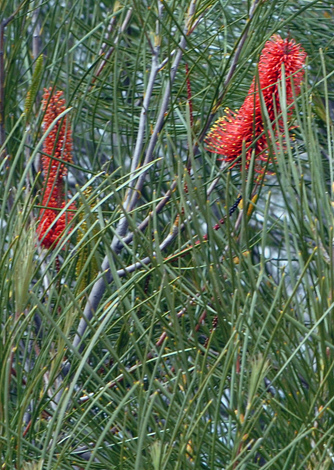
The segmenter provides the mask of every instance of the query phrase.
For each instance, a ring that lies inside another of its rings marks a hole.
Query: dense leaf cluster
[[[0,324],[0,462],[3,469],[115,469],[124,470],[227,469],[333,469],[334,404],[334,313],[333,209],[334,205],[333,138],[333,49],[334,5],[332,1],[286,0],[255,1],[233,0],[1,0],[0,5]],[[263,126],[271,144],[268,171],[261,180],[254,180],[252,161],[247,171],[243,152],[241,168],[222,167],[204,147],[203,140],[214,120],[224,114],[224,108],[238,109],[245,100],[264,43],[275,33],[299,42],[309,56],[304,81],[291,118],[289,110],[282,104],[278,136],[268,118]],[[44,138],[42,96],[44,87],[63,91],[73,138],[73,163],[69,164],[64,194],[68,194],[67,207],[77,208],[58,245],[47,250],[40,246],[35,230],[44,192],[41,159]],[[238,209],[234,203],[239,194],[243,197]],[[287,139],[292,124],[295,133]]]

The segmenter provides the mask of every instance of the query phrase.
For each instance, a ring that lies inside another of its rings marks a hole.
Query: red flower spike
[[[235,113],[227,109],[224,117],[217,120],[205,140],[208,151],[224,155],[221,159],[232,166],[241,165],[241,156],[244,144],[246,149],[246,169],[249,166],[253,149],[257,160],[266,161],[268,158],[268,144],[264,129],[261,107],[261,99],[257,90],[258,81],[254,78],[245,101],[239,110]],[[304,74],[303,67],[305,63],[306,54],[300,45],[293,40],[283,39],[278,35],[274,35],[266,43],[260,57],[258,68],[259,81],[262,95],[273,129],[275,125],[275,117],[281,113],[281,109],[279,97],[279,83],[282,79],[282,65],[284,65],[286,90],[286,100],[288,107],[293,101],[293,88],[297,96],[300,91],[300,84]],[[256,169],[260,171],[257,164]]]
[[[75,205],[71,204],[68,211],[64,212],[57,220],[58,213],[65,207],[66,203],[64,196],[64,178],[67,173],[66,163],[72,163],[72,138],[71,131],[66,116],[56,123],[44,141],[43,148],[42,164],[44,176],[44,183],[45,189],[42,202],[43,208],[40,212],[40,217],[37,230],[39,239],[45,248],[55,247],[58,243],[67,225],[73,217],[72,211],[75,210]],[[45,111],[43,122],[43,128],[46,131],[54,120],[65,110],[65,101],[63,98],[63,92],[58,92],[52,96],[52,89],[45,90],[43,101],[43,108]]]
[[[72,139],[71,130],[67,122],[67,115],[56,123],[44,141],[43,146],[43,152],[51,157],[54,157],[62,161],[61,162],[53,158],[52,159],[44,155],[43,154],[42,161],[44,174],[49,174],[50,178],[53,179],[66,176],[67,170],[65,163],[72,163]],[[46,131],[54,120],[66,109],[62,91],[58,91],[55,95],[52,95],[52,87],[49,90],[45,89],[42,105],[45,112],[43,123],[44,132]]]

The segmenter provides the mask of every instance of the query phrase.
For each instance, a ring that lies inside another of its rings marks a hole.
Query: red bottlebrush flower
[[[45,175],[48,174],[50,179],[60,178],[66,176],[67,172],[66,163],[72,163],[72,137],[71,130],[67,121],[67,116],[66,116],[58,121],[53,128],[44,141],[43,148],[43,152],[48,155],[56,158],[50,158],[44,155],[42,159],[43,169]],[[58,91],[55,95],[51,95],[52,91],[52,87],[49,90],[45,89],[43,100],[43,109],[45,112],[43,120],[43,127],[45,132],[51,124],[61,113],[65,111],[65,102],[62,91]],[[62,161],[55,160],[57,159]]]
[[[67,115],[64,118],[59,120],[45,139],[43,145],[42,165],[43,169],[45,189],[42,202],[43,208],[40,212],[40,216],[37,230],[39,239],[44,247],[47,248],[56,246],[66,226],[74,216],[72,212],[76,207],[72,203],[68,211],[65,212],[57,219],[58,214],[66,205],[64,194],[64,178],[67,173],[66,163],[72,163],[72,138],[71,131],[67,119]],[[43,122],[43,129],[46,131],[51,124],[65,109],[65,101],[63,98],[63,92],[58,92],[52,96],[52,89],[45,90],[43,101],[43,108],[45,111]]]
[[[266,136],[263,132],[265,128],[262,115],[260,94],[257,90],[259,82],[254,78],[247,96],[239,111],[235,112],[227,110],[225,116],[219,119],[215,124],[205,140],[209,151],[223,155],[222,160],[234,166],[241,163],[240,159],[244,142],[246,150],[246,165],[248,169],[253,149],[257,159],[266,161],[268,157],[267,151],[268,145]],[[305,63],[306,54],[300,45],[293,40],[283,39],[278,35],[274,35],[266,43],[260,57],[258,68],[259,81],[262,95],[271,123],[275,128],[275,117],[281,113],[279,93],[279,83],[282,79],[282,65],[284,65],[286,90],[286,99],[287,105],[291,105],[293,101],[293,87],[297,96],[300,91],[300,84],[304,74],[303,67]]]

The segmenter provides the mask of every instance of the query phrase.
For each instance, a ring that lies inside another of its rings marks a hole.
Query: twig
[[[116,17],[113,13],[113,16],[112,16],[108,26],[107,29],[105,36],[105,42],[102,43],[100,50],[98,54],[100,56],[102,56],[104,54],[107,47],[107,42],[106,42],[109,38],[110,36],[116,21]]]
[[[153,153],[160,132],[164,122],[164,118],[170,97],[172,84],[173,84],[186,42],[186,36],[191,25],[191,20],[194,13],[197,0],[192,0],[189,8],[185,26],[184,34],[181,39],[179,44],[179,48],[171,68],[170,78],[167,84],[162,103],[154,129],[149,142],[144,161],[141,165],[145,166],[152,161]],[[105,291],[107,283],[111,283],[113,278],[110,269],[109,258],[106,256],[102,264],[102,271],[106,275],[95,282],[85,308],[82,319],[80,320],[77,332],[73,342],[73,347],[78,347],[89,322],[97,308],[100,301]],[[133,210],[136,205],[146,177],[146,171],[139,177],[136,186],[130,189],[126,197],[124,210],[127,212]],[[128,227],[128,222],[125,215],[120,221],[116,231],[117,235],[113,239],[111,247],[113,252],[117,255],[125,247],[126,239],[122,239],[126,234]],[[143,105],[141,116],[141,123],[138,136],[139,144],[136,144],[134,159],[139,159],[141,152],[146,120],[147,102]],[[150,263],[151,259],[147,256],[145,259],[121,271],[124,275],[135,270],[144,265]],[[175,231],[168,236],[160,247],[160,250],[164,250],[171,242],[179,231]],[[159,69],[158,64],[154,53],[152,60],[156,69],[151,74],[152,82]],[[165,198],[164,202],[161,201],[159,205],[162,208],[170,197],[172,191],[176,186],[175,181]],[[142,226],[146,226],[150,219],[146,218]],[[135,162],[131,167],[135,169]],[[153,82],[148,84],[153,87]],[[132,241],[133,234],[129,237]]]
[[[204,322],[205,319],[207,315],[207,310],[205,309],[199,319],[195,328],[195,331],[198,332]]]
[[[159,71],[161,71],[170,60],[175,54],[176,53],[176,49],[175,49],[173,50],[172,50],[169,56],[169,57],[166,58],[160,63],[159,67]]]
[[[142,166],[148,165],[152,160],[153,156],[153,152],[157,142],[158,136],[162,128],[167,108],[171,93],[171,88],[175,78],[176,74],[186,43],[186,35],[189,28],[190,20],[195,10],[196,0],[192,0],[189,10],[184,33],[179,44],[179,48],[171,68],[170,77],[162,100],[162,104],[160,109],[154,129],[149,142],[144,161]],[[129,212],[133,210],[137,203],[143,187],[147,172],[143,172],[138,178],[137,184],[127,194],[124,208],[125,212]],[[117,229],[118,236],[125,236],[128,226],[128,219],[124,216],[121,220]],[[112,250],[118,253],[123,249],[123,243],[119,239],[119,237],[114,237],[112,245]],[[157,63],[157,71],[160,69]],[[137,167],[133,166],[132,171]]]
[[[220,179],[220,175],[213,180],[209,187],[207,191],[207,196],[211,196],[210,195],[213,191],[218,183]],[[224,162],[223,161],[219,169],[220,172],[224,170],[225,167],[226,169],[226,163]]]
[[[125,18],[120,28],[119,33],[116,37],[114,43],[114,45],[105,53],[104,58],[93,78],[91,82],[92,86],[94,84],[96,80],[99,76],[110,58],[115,49],[115,48],[119,41],[122,33],[124,32],[127,26],[132,14],[132,8],[130,8],[127,13]],[[113,16],[113,17],[110,24],[108,28],[107,37],[108,37],[114,25],[115,21],[115,16]],[[101,49],[103,49],[105,44],[104,42]],[[101,56],[103,52],[104,51],[101,52]]]
[[[185,228],[186,224],[192,219],[193,215],[191,213],[181,225],[176,221],[173,225],[171,232],[166,237],[159,246],[159,251],[163,251],[167,249],[181,231]],[[87,327],[87,320],[89,321],[92,317],[92,308],[89,311],[86,304],[85,312],[90,315],[90,317],[84,316],[80,321],[76,336],[75,337],[73,343],[73,347],[77,348],[80,344],[85,331]],[[105,289],[105,280],[102,276],[94,285],[88,301],[93,302],[97,309],[100,298],[103,294]],[[116,272],[118,277],[120,278],[137,270],[151,263],[152,259],[149,255],[141,260],[125,268],[121,269]],[[114,279],[110,271],[109,261],[104,260],[102,267],[102,273],[103,271],[109,284]],[[231,216],[237,207],[241,199],[240,196],[237,201],[229,211],[229,215]],[[226,217],[224,217],[212,229],[217,230],[225,223]],[[69,367],[68,364],[64,370],[64,373],[68,373]],[[203,239],[207,240],[207,235],[204,235]],[[157,253],[153,252],[152,256],[155,257]],[[180,252],[177,256],[183,255]],[[88,304],[91,308],[92,303]],[[238,220],[241,220],[239,215]],[[126,241],[123,238],[123,243]]]
[[[188,33],[195,10],[197,0],[192,0],[189,10],[184,33],[179,44],[179,48],[173,63],[171,67],[170,78],[167,84],[161,107],[146,153],[143,165],[146,165],[151,162],[153,156],[153,152],[158,139],[158,136],[163,126],[165,115],[170,97],[172,84],[173,84],[180,61],[182,57],[184,49],[186,45],[186,37]],[[137,184],[127,210],[131,211],[135,207],[142,189],[146,177],[146,173],[144,173],[139,176]]]
[[[117,276],[122,277],[135,270],[148,264],[151,260],[148,256],[142,260],[126,268],[117,271]],[[177,227],[173,232],[168,235],[165,240],[161,243],[159,248],[162,252],[167,247],[170,242],[174,240],[178,233]],[[107,384],[107,388],[112,388],[124,380],[124,374],[122,373],[112,381]],[[168,336],[165,330],[160,336],[156,343],[156,347],[161,347]],[[207,314],[205,309],[203,313],[200,317],[198,323],[195,328],[195,331],[198,331]],[[96,392],[92,392],[92,393],[85,395],[79,399],[80,403],[84,403],[94,396]],[[128,369],[127,373],[131,374],[141,367],[143,363],[138,363]],[[188,307],[186,306],[179,311],[176,315],[177,318],[181,318],[186,312]],[[240,224],[242,217],[242,211],[241,211],[235,224],[234,231],[236,231]],[[199,293],[190,299],[189,303],[190,305],[196,303],[196,298],[200,295]],[[69,364],[67,364],[63,370],[63,373],[68,373],[69,369]],[[215,329],[217,325],[217,318],[214,319],[212,329]],[[153,359],[153,355],[151,351],[147,355],[147,359]],[[184,228],[185,224],[184,223],[178,228],[180,229]],[[168,326],[172,326],[171,321]],[[189,221],[192,217],[188,217]]]
[[[87,323],[92,317],[106,288],[106,281],[110,284],[114,278],[111,273],[109,265],[109,261],[106,257],[102,264],[102,272],[104,273],[104,277],[99,278],[95,283],[93,287],[86,306],[83,317],[80,321],[76,335],[73,341],[73,347],[76,348],[80,345],[82,338],[87,327]],[[131,273],[151,263],[153,259],[149,256],[148,256],[138,261],[127,267],[119,270],[116,273],[119,278]],[[185,226],[185,222],[179,226],[174,225],[172,230],[159,246],[159,251],[164,251],[174,240],[178,234],[180,229],[182,230]],[[68,371],[68,365],[64,370],[65,375]],[[157,253],[153,252],[152,256],[155,257]],[[189,216],[188,220],[191,220],[191,216]]]
[[[138,132],[130,170],[131,173],[135,172],[139,165],[140,158],[144,142],[145,131],[147,123],[147,115],[151,98],[153,93],[153,89],[156,77],[159,70],[158,59],[160,48],[160,39],[159,41],[160,27],[159,23],[161,16],[161,9],[159,9],[159,16],[156,25],[156,46],[152,50],[152,60],[150,76],[144,98],[140,116]],[[126,195],[124,207],[126,211],[130,210],[129,205],[134,186],[136,185],[134,180],[130,185],[127,195]],[[127,220],[124,216],[122,221],[121,219],[118,229],[118,235],[124,236],[127,229]]]
[[[39,56],[40,54],[40,37],[41,27],[40,23],[39,18],[40,7],[37,7],[33,12],[32,16],[33,28],[33,42],[32,46],[33,52],[33,57],[35,61]]]

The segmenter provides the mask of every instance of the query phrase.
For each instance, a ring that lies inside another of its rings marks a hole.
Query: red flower
[[[56,220],[59,213],[66,205],[64,194],[64,178],[67,173],[66,163],[72,163],[72,138],[71,131],[67,119],[67,115],[56,123],[44,141],[43,148],[42,165],[43,169],[45,189],[42,202],[43,208],[40,212],[40,216],[37,230],[39,239],[42,245],[47,248],[56,246],[60,239],[66,226],[73,217],[74,204]],[[43,108],[45,111],[43,122],[43,128],[46,131],[54,120],[65,110],[65,101],[63,98],[63,92],[58,92],[52,96],[52,89],[45,90],[43,101]]]
[[[265,128],[263,122],[260,96],[257,90],[258,81],[254,78],[246,98],[238,112],[227,110],[225,116],[219,119],[215,124],[205,140],[209,151],[223,155],[222,160],[234,166],[241,164],[241,156],[244,141],[246,150],[246,167],[249,167],[252,153],[255,148],[256,159],[266,161],[268,158],[268,144],[266,136],[263,132]],[[264,102],[273,128],[275,127],[275,117],[281,113],[279,93],[279,83],[282,79],[282,65],[284,65],[286,90],[286,100],[288,106],[293,103],[293,87],[297,96],[300,91],[300,84],[304,74],[303,66],[307,55],[298,43],[297,45],[294,40],[283,39],[278,35],[273,35],[265,45],[260,57],[258,68],[259,81]]]

